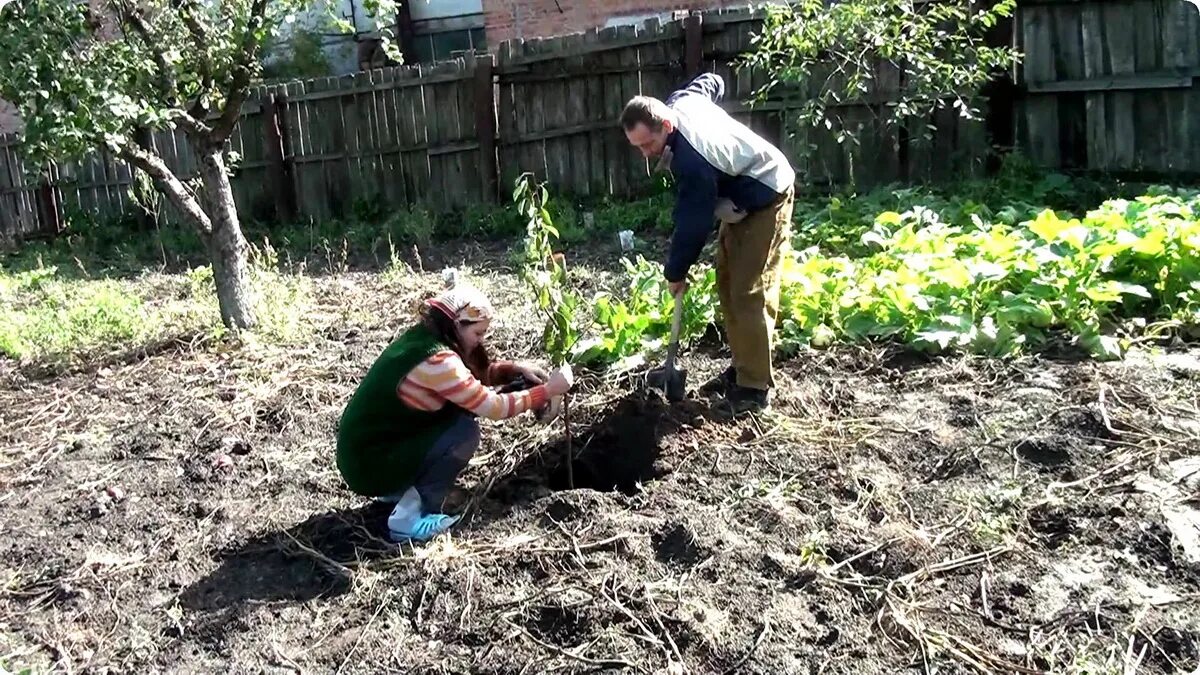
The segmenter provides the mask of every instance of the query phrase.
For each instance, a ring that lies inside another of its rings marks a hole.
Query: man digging
[[[720,223],[716,267],[720,306],[732,355],[732,365],[700,391],[724,395],[724,407],[735,413],[764,409],[769,405],[768,392],[772,385],[773,330],[778,310],[783,257],[789,244],[794,194],[795,172],[782,152],[723,111],[717,104],[724,96],[724,81],[716,74],[702,74],[664,101],[641,95],[630,100],[621,114],[621,124],[631,144],[672,172],[677,186],[673,234],[664,270],[672,295],[681,300],[689,269],[697,261],[717,219]]]

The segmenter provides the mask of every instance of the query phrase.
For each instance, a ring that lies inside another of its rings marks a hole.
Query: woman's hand
[[[551,373],[546,384],[546,389],[549,396],[554,397],[564,394],[572,388],[573,384],[573,374],[569,364],[565,364],[560,368]]]
[[[513,364],[514,370],[532,385],[546,384],[550,376],[547,371],[534,364],[528,363],[520,362]]]

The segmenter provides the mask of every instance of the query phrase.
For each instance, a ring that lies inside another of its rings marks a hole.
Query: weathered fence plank
[[[888,123],[889,106],[904,84],[902,71],[882,63],[866,96],[834,107],[832,128],[802,128],[794,123],[805,93],[789,99],[751,102],[769,74],[737,68],[738,56],[746,51],[763,15],[745,10],[718,10],[671,22],[607,28],[559,38],[504,42],[493,56],[474,56],[429,66],[407,66],[255,88],[229,144],[241,157],[233,181],[238,208],[249,218],[322,219],[350,216],[356,203],[369,202],[391,209],[417,204],[453,210],[478,201],[506,200],[514,178],[527,171],[550,181],[555,191],[580,196],[631,195],[646,183],[648,165],[626,141],[615,122],[624,103],[639,92],[663,98],[700,70],[719,73],[726,81],[725,107],[738,119],[786,149],[803,183],[852,183],[864,187],[890,181],[952,178],[977,169],[988,144],[982,125],[961,119],[951,109],[900,128]],[[1014,110],[1018,144],[1031,158],[1049,167],[1200,173],[1200,90],[1200,16],[1178,0],[1023,1],[1012,30],[1025,58],[1017,73],[1022,96]],[[0,236],[29,236],[55,224],[47,210],[105,218],[130,213],[131,167],[101,152],[73,163],[45,168],[42,188],[18,156],[15,139],[0,139]],[[195,177],[195,158],[185,134],[179,129],[154,131],[148,144],[184,179]],[[857,144],[838,140],[846,130],[858,132]],[[939,127],[927,143],[922,138],[930,121]],[[168,205],[164,217],[179,220]]]

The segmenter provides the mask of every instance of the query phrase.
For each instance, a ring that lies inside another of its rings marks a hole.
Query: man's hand
[[[688,287],[688,284],[686,280],[680,281],[668,281],[668,287],[669,291],[673,297],[681,297]]]
[[[549,373],[545,370],[533,364],[520,362],[513,364],[513,368],[528,382],[532,385],[536,385],[545,384],[549,378]]]

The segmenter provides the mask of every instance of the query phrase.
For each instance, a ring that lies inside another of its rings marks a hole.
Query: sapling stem
[[[570,394],[568,393],[563,395],[563,411],[564,431],[566,443],[566,461],[568,484],[568,488],[573,490],[575,486],[573,466],[573,449],[569,406]]]

